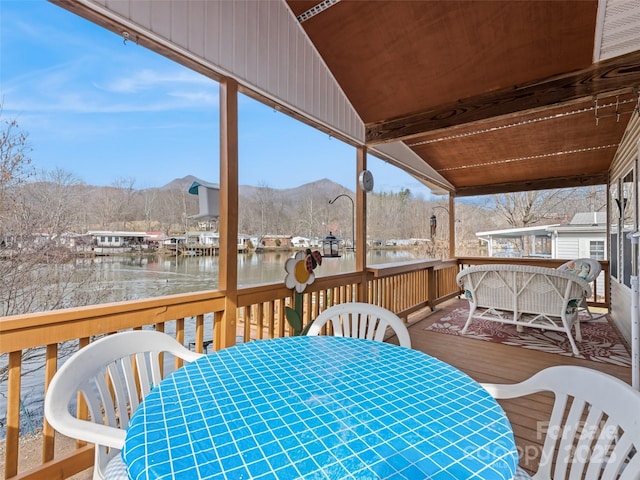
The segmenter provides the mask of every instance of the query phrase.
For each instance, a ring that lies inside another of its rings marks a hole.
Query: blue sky
[[[90,185],[110,185],[121,179],[135,179],[136,188],[158,187],[189,174],[213,183],[219,181],[219,157],[218,84],[132,42],[124,43],[122,38],[44,0],[0,0],[0,100],[3,118],[17,120],[22,130],[28,134],[33,164],[39,170],[63,169]],[[289,189],[325,177],[351,189],[355,189],[355,149],[246,97],[241,97],[239,107],[240,127],[240,184]],[[375,176],[375,192],[396,192],[405,187],[428,200],[431,192],[411,176],[369,155],[368,166]]]

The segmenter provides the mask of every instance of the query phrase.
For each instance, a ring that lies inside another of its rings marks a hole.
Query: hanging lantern
[[[339,250],[339,239],[330,232],[328,236],[325,237],[322,241],[323,257],[340,257]]]

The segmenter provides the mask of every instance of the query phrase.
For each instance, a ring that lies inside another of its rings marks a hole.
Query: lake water
[[[152,255],[148,256],[118,256],[98,257],[82,262],[89,268],[95,269],[104,286],[113,292],[113,300],[117,301],[141,299],[173,294],[216,289],[218,284],[218,257],[172,257]],[[21,405],[22,433],[32,433],[41,427],[43,410],[44,364],[44,351],[33,351],[35,357],[23,360],[23,372],[28,372],[22,377]],[[285,275],[284,263],[293,253],[269,253],[238,254],[238,284],[243,286],[284,281]],[[355,253],[347,252],[338,258],[325,258],[322,264],[313,272],[320,277],[355,271]],[[381,250],[368,252],[367,261],[368,265],[415,260],[421,258],[417,252],[412,250],[400,251]],[[6,382],[0,383],[0,439],[5,437],[6,397]],[[205,331],[210,332],[212,319],[205,316]],[[0,357],[0,363],[6,365],[7,354]],[[168,325],[167,333],[172,333]],[[186,342],[194,340],[186,337]]]
[[[216,289],[218,284],[218,257],[206,256],[197,257],[181,256],[147,256],[131,257],[109,256],[92,259],[92,267],[99,270],[101,279],[110,289],[114,290],[116,301],[137,299],[206,290]],[[284,267],[285,261],[294,254],[288,252],[284,253],[269,252],[265,253],[238,254],[238,285],[245,286],[284,281],[286,273]],[[316,278],[355,271],[355,253],[347,252],[338,258],[325,258],[322,264],[314,272]],[[413,250],[392,251],[388,250],[377,250],[368,252],[367,265],[414,260],[420,258],[418,252]]]

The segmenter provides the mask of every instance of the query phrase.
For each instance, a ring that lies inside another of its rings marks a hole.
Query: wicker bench
[[[474,318],[489,320],[516,325],[519,332],[523,330],[523,326],[563,332],[568,336],[574,355],[580,355],[571,331],[574,326],[576,341],[581,342],[580,324],[577,320],[577,310],[583,298],[591,296],[591,289],[587,282],[573,273],[550,268],[518,265],[496,264],[486,264],[465,268],[457,276],[457,282],[463,289],[470,306],[470,313],[462,332],[464,334]]]

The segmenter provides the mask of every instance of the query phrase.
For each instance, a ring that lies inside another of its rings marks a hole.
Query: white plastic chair
[[[588,258],[580,258],[568,261],[556,268],[559,270],[569,271],[579,276],[591,285],[594,282],[601,272],[602,268],[600,262],[594,259]],[[604,314],[595,316],[593,315],[588,306],[587,299],[583,298],[578,307],[579,309],[584,310],[589,314],[591,320],[604,316]]]
[[[167,334],[155,331],[134,330],[110,335],[95,341],[73,354],[55,374],[46,392],[44,410],[46,419],[53,428],[65,436],[95,444],[94,480],[104,479],[108,472],[118,472],[126,478],[126,469],[119,453],[123,446],[129,419],[144,397],[162,380],[160,354],[165,352],[189,362],[196,360],[203,355],[189,350]],[[78,392],[82,392],[88,407],[90,420],[78,419],[70,412],[76,402]],[[110,473],[107,478],[121,478]]]
[[[575,366],[555,366],[544,369],[521,383],[508,385],[494,384],[483,384],[484,388],[496,399],[514,398],[548,390],[556,395],[549,423],[544,425],[545,435],[538,470],[532,478],[536,480],[584,479],[614,480],[639,480],[640,474],[640,393],[619,379],[593,369]]]
[[[408,330],[403,321],[391,311],[372,304],[357,302],[349,302],[335,305],[321,312],[311,325],[306,335],[318,335],[327,322],[331,322],[334,336],[361,338],[383,342],[388,326],[397,334],[399,345],[404,347],[411,348],[411,342]]]

